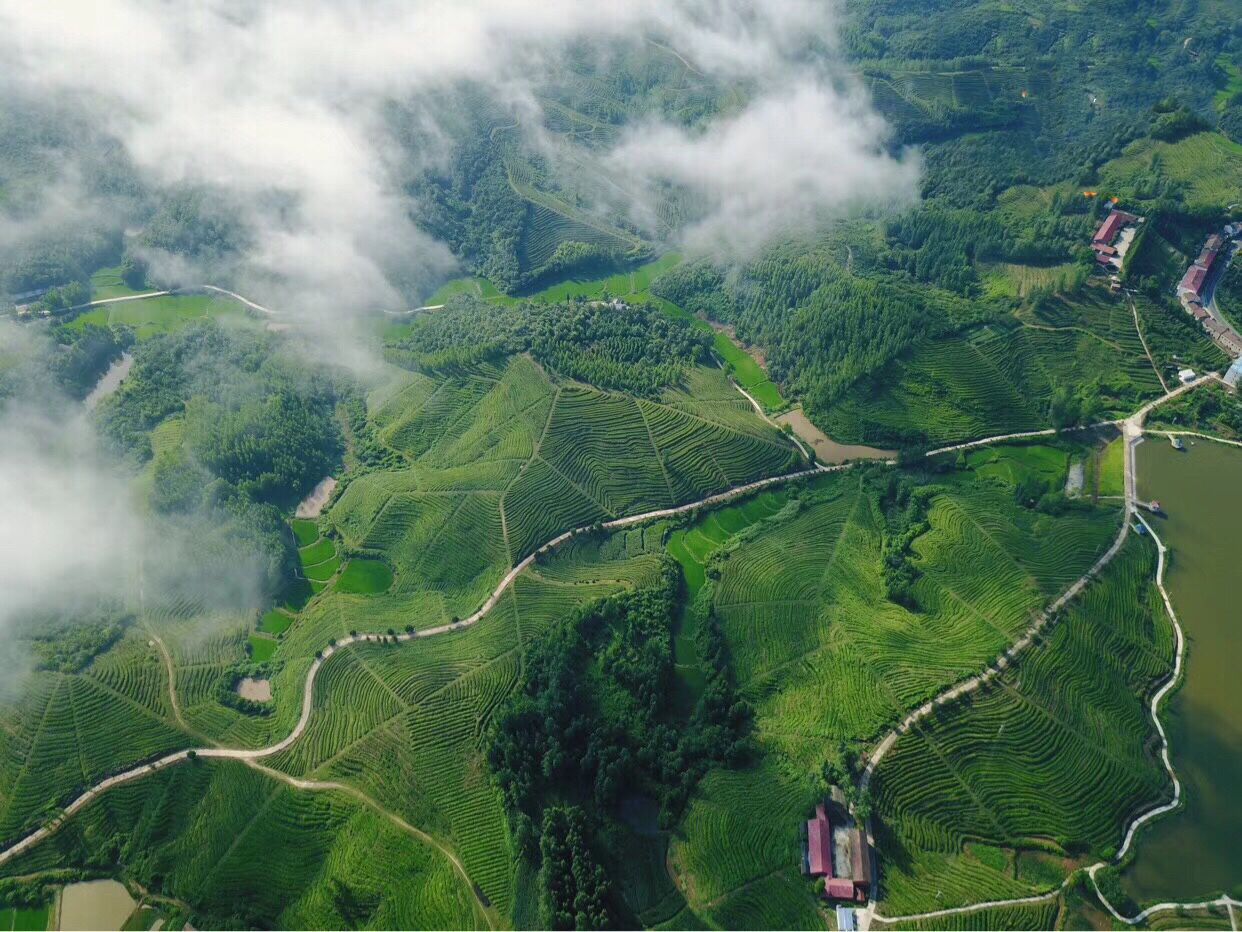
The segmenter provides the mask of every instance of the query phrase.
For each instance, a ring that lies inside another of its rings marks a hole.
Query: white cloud
[[[905,204],[917,199],[919,163],[915,156],[896,158],[886,153],[887,127],[858,94],[844,94],[816,83],[800,83],[759,97],[739,114],[720,120],[700,133],[659,123],[635,128],[609,157],[610,164],[648,187],[667,182],[694,192],[706,212],[682,232],[688,246],[729,257],[747,257],[778,236],[806,233],[848,211],[884,204]]]
[[[0,416],[0,499],[6,503],[0,511],[0,540],[5,541],[5,557],[0,562],[0,629],[26,614],[65,604],[78,594],[93,602],[124,595],[133,589],[134,555],[142,552],[144,529],[129,486],[119,472],[104,462],[83,415],[54,415],[30,406],[14,406]]]
[[[640,179],[684,182],[706,197],[714,215],[689,233],[691,241],[753,247],[777,231],[782,214],[802,224],[873,197],[908,196],[914,164],[894,161],[878,149],[885,130],[854,84],[841,91],[830,53],[835,41],[835,4],[814,0],[631,0],[607,5],[584,0],[272,0],[218,0],[187,4],[153,0],[82,0],[54,3],[0,0],[0,55],[8,64],[9,80],[26,90],[76,100],[122,141],[138,168],[157,184],[197,183],[229,191],[257,236],[249,259],[250,283],[271,300],[330,317],[350,308],[399,305],[401,298],[389,280],[391,268],[440,275],[453,264],[444,247],[420,232],[393,170],[395,158],[380,117],[382,103],[393,100],[419,111],[465,80],[479,83],[498,99],[528,112],[536,108],[532,91],[570,41],[597,40],[605,46],[657,36],[704,73],[754,89],[756,102],[694,136],[671,126],[647,125],[629,135],[612,161]],[[743,237],[720,234],[745,216],[758,217]],[[271,191],[292,194],[292,207],[272,210]],[[430,150],[423,156],[432,163],[444,153]]]

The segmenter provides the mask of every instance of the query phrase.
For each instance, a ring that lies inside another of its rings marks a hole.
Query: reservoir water
[[[1152,522],[1171,553],[1165,583],[1186,635],[1188,647],[1183,685],[1162,706],[1161,714],[1170,735],[1173,764],[1183,783],[1186,806],[1139,832],[1135,858],[1122,875],[1124,888],[1140,903],[1205,900],[1226,892],[1242,897],[1242,703],[1242,591],[1239,587],[1239,535],[1242,530],[1242,449],[1199,439],[1180,452],[1163,439],[1149,438],[1136,449],[1140,498],[1160,501],[1167,515]]]

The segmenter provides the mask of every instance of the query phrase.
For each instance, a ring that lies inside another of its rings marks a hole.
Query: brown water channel
[[[1160,501],[1167,515],[1152,523],[1172,553],[1165,582],[1189,643],[1183,684],[1162,707],[1161,716],[1169,730],[1173,764],[1183,783],[1185,806],[1141,831],[1136,841],[1136,857],[1123,874],[1123,886],[1140,903],[1204,900],[1226,892],[1242,896],[1242,598],[1239,535],[1242,530],[1242,450],[1200,439],[1179,453],[1163,438],[1149,438],[1137,448],[1140,498]]]

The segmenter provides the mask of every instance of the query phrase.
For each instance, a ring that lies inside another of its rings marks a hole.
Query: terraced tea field
[[[6,874],[32,873],[66,863],[80,863],[113,845],[125,861],[138,858],[163,877],[167,894],[190,902],[213,915],[251,926],[344,927],[358,922],[357,909],[388,928],[421,925],[469,928],[487,927],[481,908],[446,857],[343,792],[300,792],[241,763],[198,761],[115,789],[82,813],[50,843],[36,848],[4,869]],[[389,883],[395,872],[408,879],[402,884]]]
[[[788,440],[759,417],[718,369],[698,369],[651,401],[554,378],[525,356],[440,377],[409,373],[371,405],[373,436],[392,453],[384,466],[347,475],[334,505],[320,520],[291,522],[307,591],[258,616],[213,616],[199,603],[147,607],[126,635],[79,674],[38,674],[24,702],[5,708],[0,837],[17,837],[100,777],[184,747],[266,748],[292,732],[316,653],[357,631],[367,635],[320,666],[303,731],[256,767],[203,757],[122,784],[91,803],[50,839],[2,866],[0,876],[90,861],[111,850],[138,879],[160,875],[169,892],[206,912],[251,924],[344,925],[357,913],[378,924],[472,926],[530,915],[535,877],[521,862],[485,752],[496,712],[518,688],[531,643],[576,609],[607,595],[656,583],[666,552],[682,566],[688,596],[672,634],[681,712],[691,710],[703,682],[694,635],[711,613],[726,643],[732,681],[753,712],[753,751],[744,764],[708,772],[673,830],[645,829],[614,838],[627,908],[648,925],[819,928],[814,889],[798,872],[799,824],[823,790],[819,771],[834,748],[865,749],[909,710],[986,666],[1110,546],[1119,508],[1086,500],[1055,514],[1018,504],[1018,489],[1062,489],[1070,460],[1087,454],[1060,441],[981,448],[905,479],[926,496],[926,521],[907,549],[913,580],[905,603],[887,597],[884,565],[895,518],[883,488],[898,475],[879,465],[799,479],[698,513],[571,539],[523,569],[476,625],[399,643],[393,634],[446,625],[475,612],[512,566],[565,529],[680,505],[803,465]],[[1152,755],[1143,695],[1169,671],[1169,629],[1149,587],[1152,548],[1138,538],[1049,632],[1041,649],[965,706],[918,725],[884,758],[874,783],[884,916],[1051,889],[1075,866],[1109,853],[1129,811],[1161,799],[1167,787]],[[1141,370],[1125,371],[1128,332],[1105,306],[1046,306],[1038,324],[972,333],[970,346],[1015,387],[1026,375],[988,342],[1068,338],[1120,347],[1126,389],[1146,392]],[[222,705],[220,688],[249,646],[252,661],[267,661],[273,699],[257,712]],[[1050,904],[996,911],[1005,923],[1045,922]],[[244,869],[273,838],[283,849],[266,878]],[[383,882],[393,868],[420,879],[399,889]],[[995,911],[959,919],[971,928]]]
[[[1172,672],[1172,629],[1152,583],[1155,549],[1148,539],[1132,536],[1122,553],[1046,635],[1047,642],[967,703],[947,707],[900,739],[878,767],[875,780],[878,853],[886,866],[879,909],[890,917],[994,899],[1020,897],[1055,888],[1070,869],[1114,854],[1131,813],[1166,800],[1172,792],[1165,772],[1152,751],[1153,730],[1145,699]]]
[[[753,706],[760,751],[757,766],[707,778],[670,847],[670,858],[692,909],[718,918],[722,904],[734,903],[731,921],[758,927],[768,922],[763,897],[754,901],[755,912],[743,912],[743,890],[797,862],[798,824],[817,793],[814,775],[836,742],[865,746],[900,714],[985,665],[1027,626],[1032,615],[1096,561],[1116,534],[1117,511],[1109,507],[1052,518],[1014,505],[1012,473],[996,471],[996,452],[984,450],[964,471],[935,477],[929,530],[915,541],[917,612],[885,598],[880,565],[885,522],[859,473],[819,478],[800,496],[754,500],[748,515],[737,505],[670,537],[669,549],[685,569],[691,592],[706,591],[727,640],[737,683]],[[1063,483],[1066,454],[1036,448],[1018,460],[1053,470]]]
[[[471,614],[509,567],[564,529],[695,500],[757,478],[797,468],[799,457],[789,441],[756,416],[718,370],[697,370],[681,390],[670,390],[660,402],[641,401],[574,383],[555,384],[533,361],[518,356],[501,369],[479,369],[475,374],[435,382],[419,375],[373,414],[381,435],[409,463],[406,468],[369,473],[348,484],[325,520],[350,554],[384,560],[393,573],[391,588],[384,600],[355,593],[348,566],[339,583],[306,610],[312,628],[329,615],[365,614],[371,630],[428,626]]]
[[[1242,188],[1242,146],[1215,132],[1201,132],[1172,143],[1149,139],[1134,142],[1117,158],[1105,164],[1100,171],[1101,181],[1116,191],[1128,193],[1136,187],[1136,180],[1154,171],[1185,187],[1188,206],[1214,208],[1236,202],[1238,193]]]
[[[922,442],[936,445],[978,437],[1034,430],[1049,426],[1049,404],[1056,388],[1078,389],[1098,379],[1102,417],[1119,417],[1162,392],[1160,382],[1144,352],[1128,308],[1105,295],[1089,293],[1071,300],[1056,298],[1042,306],[1040,314],[1015,319],[1003,325],[991,324],[957,335],[922,343],[897,361],[880,385],[857,385],[824,415],[821,426],[841,442],[871,443]]]

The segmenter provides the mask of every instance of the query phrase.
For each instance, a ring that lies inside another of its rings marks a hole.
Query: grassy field
[[[158,333],[169,332],[194,321],[211,318],[229,322],[244,322],[249,320],[240,305],[230,299],[206,295],[167,295],[157,297],[106,305],[90,309],[73,318],[67,325],[72,328],[79,328],[87,324],[106,325],[124,324],[133,328],[138,338],[142,339]]]
[[[1078,268],[1073,262],[1047,266],[1037,266],[1008,263],[996,263],[988,265],[981,269],[987,295],[996,297],[1024,298],[1041,291],[1065,290],[1064,286],[1074,281]]]
[[[48,929],[50,921],[50,907],[45,906],[37,908],[20,908],[14,907],[0,908],[0,932],[7,930],[41,932]]]
[[[271,659],[275,654],[279,644],[275,639],[258,634],[254,634],[247,640],[250,648],[250,658],[256,663],[264,663]]]
[[[1064,487],[1070,456],[1066,450],[1043,444],[1024,445],[1010,445],[984,448],[970,452],[967,456],[968,467],[981,477],[995,477],[1011,486],[1025,485],[1034,481],[1050,489]]]
[[[277,637],[290,627],[294,619],[289,613],[279,609],[272,609],[262,615],[257,626],[259,631]]]
[[[138,290],[132,288],[122,280],[119,265],[100,269],[93,273],[90,279],[90,291],[92,300],[97,300],[131,295],[159,289],[145,287]]]
[[[336,584],[337,591],[362,594],[376,594],[384,592],[391,586],[393,579],[392,571],[381,560],[353,559],[347,563]]]
[[[1117,496],[1124,495],[1124,438],[1117,438],[1110,442],[1106,447],[1100,459],[1099,466],[1099,495]]]

